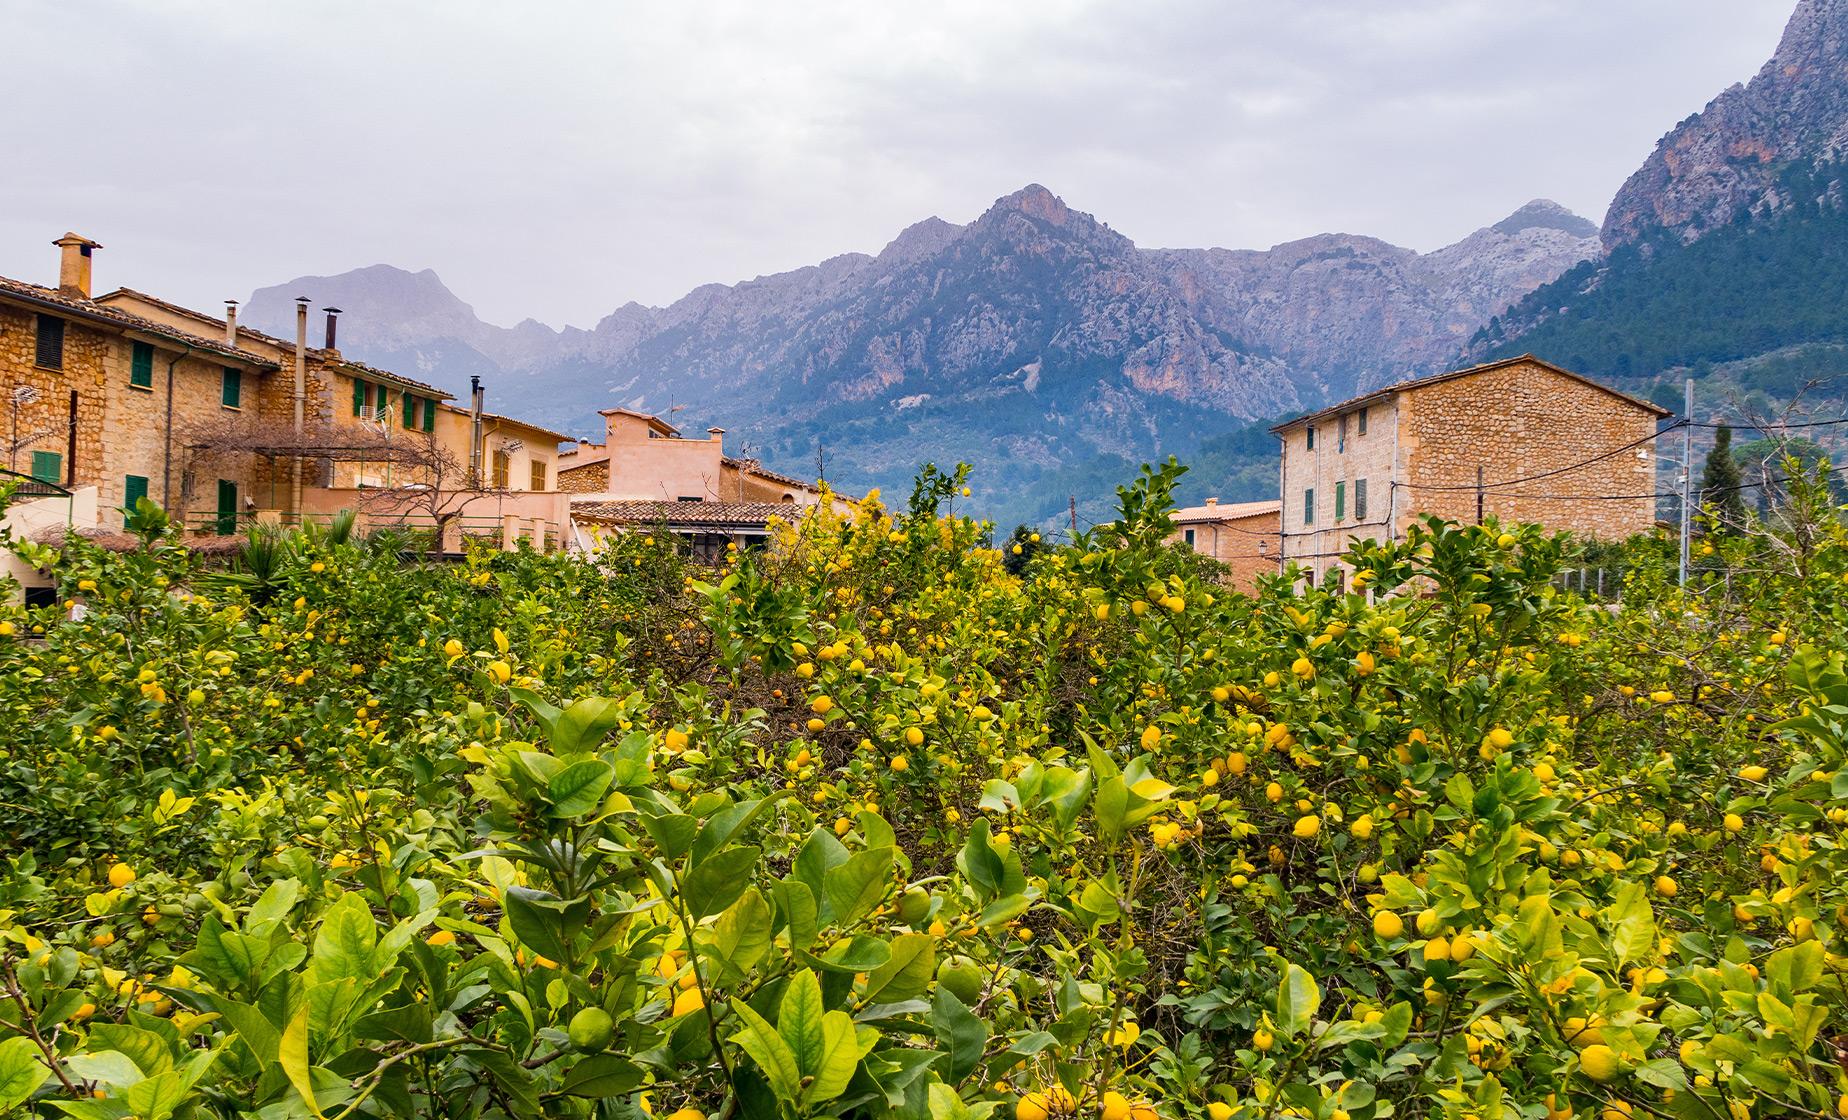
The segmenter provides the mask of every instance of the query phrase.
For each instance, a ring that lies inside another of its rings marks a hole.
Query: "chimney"
[[[88,300],[91,295],[92,273],[92,258],[94,250],[102,248],[101,244],[68,231],[64,236],[52,243],[61,249],[59,292],[64,295]]]
[[[234,300],[225,300],[226,310],[225,318],[226,328],[225,341],[228,346],[236,347],[238,339],[238,325],[237,321],[238,307],[238,301]]]
[[[324,349],[338,356],[337,339],[337,316],[341,313],[341,309],[334,307],[324,307],[324,311],[326,315],[325,326],[325,338]]]
[[[470,377],[470,404],[469,409],[471,438],[470,443],[470,474],[476,486],[481,485],[483,461],[482,434],[482,417],[485,394],[479,375]]]
[[[710,441],[717,443],[722,443],[722,438],[726,430],[718,427],[712,427],[707,429]]]
[[[1218,503],[1218,497],[1207,497],[1204,503],[1207,508],[1216,507]]]

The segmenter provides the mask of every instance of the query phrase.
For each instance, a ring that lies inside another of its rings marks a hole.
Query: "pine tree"
[[[1717,525],[1735,527],[1744,523],[1746,509],[1741,488],[1742,478],[1731,448],[1731,428],[1722,424],[1716,431],[1714,446],[1707,456],[1700,485],[1700,505],[1711,510]]]

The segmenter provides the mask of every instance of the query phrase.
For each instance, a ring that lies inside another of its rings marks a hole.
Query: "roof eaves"
[[[1530,354],[1518,356],[1398,382],[1364,395],[1352,398],[1313,412],[1283,421],[1269,429],[1274,434],[1281,434],[1290,429],[1406,392],[1416,391],[1437,384],[1524,363],[1534,365],[1553,373],[1585,384],[1654,414],[1659,418],[1674,415],[1671,411]]]

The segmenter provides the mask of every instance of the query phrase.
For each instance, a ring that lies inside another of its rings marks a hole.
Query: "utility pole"
[[[1484,467],[1479,464],[1476,474],[1476,523],[1479,527],[1484,521]]]
[[[1690,377],[1685,380],[1684,392],[1682,478],[1680,531],[1679,584],[1684,587],[1687,583],[1691,540],[1692,446],[1694,400],[1694,380]]]

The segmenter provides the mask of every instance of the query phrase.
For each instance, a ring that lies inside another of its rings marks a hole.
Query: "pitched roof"
[[[762,466],[760,461],[753,459],[742,459],[726,456],[722,460],[724,464],[744,472],[755,475],[770,481],[806,490],[810,492],[819,492],[819,488],[814,484],[795,477],[772,471]]]
[[[754,502],[593,500],[573,500],[571,504],[572,517],[577,520],[638,525],[659,525],[671,530],[761,529],[773,518],[802,517],[808,508],[785,502]]]
[[[68,295],[56,290],[0,276],[0,299],[50,311],[79,320],[124,331],[131,331],[153,336],[178,344],[196,352],[213,354],[259,368],[272,370],[280,368],[277,362],[256,353],[226,344],[223,340],[198,335],[88,299]]]
[[[423,392],[439,400],[453,400],[453,395],[424,382],[339,356],[339,352],[307,346],[306,353],[325,363],[348,368],[348,372],[372,379],[394,382]],[[106,302],[117,296],[143,301],[216,330],[221,336],[226,327],[225,320],[160,298],[132,288],[120,287],[91,301],[118,310]],[[285,350],[292,350],[295,344],[239,323],[238,332],[240,338],[249,337]]]
[[[1270,431],[1279,434],[1296,426],[1331,416],[1408,391],[1413,391],[1443,382],[1497,370],[1520,364],[1531,364],[1551,373],[1588,385],[1659,417],[1674,415],[1671,411],[1529,354],[1402,381],[1314,412],[1292,418],[1271,427]]]
[[[622,407],[616,407],[607,409],[599,410],[599,415],[605,416],[620,415],[641,419],[671,434],[679,434],[679,429],[670,423],[652,414]]]
[[[454,395],[427,383],[393,372],[342,357],[329,357],[329,352],[324,350],[310,350],[329,364],[342,368],[345,372],[370,379],[391,381],[416,389],[440,401],[454,400]]]
[[[1227,521],[1280,513],[1281,503],[1278,499],[1242,503],[1204,505],[1177,509],[1172,516],[1177,523],[1190,523]]]
[[[481,418],[498,423],[519,427],[553,438],[556,442],[574,441],[573,437],[524,420],[484,411]],[[447,411],[465,416],[471,415],[469,409],[445,402],[440,406]]]

